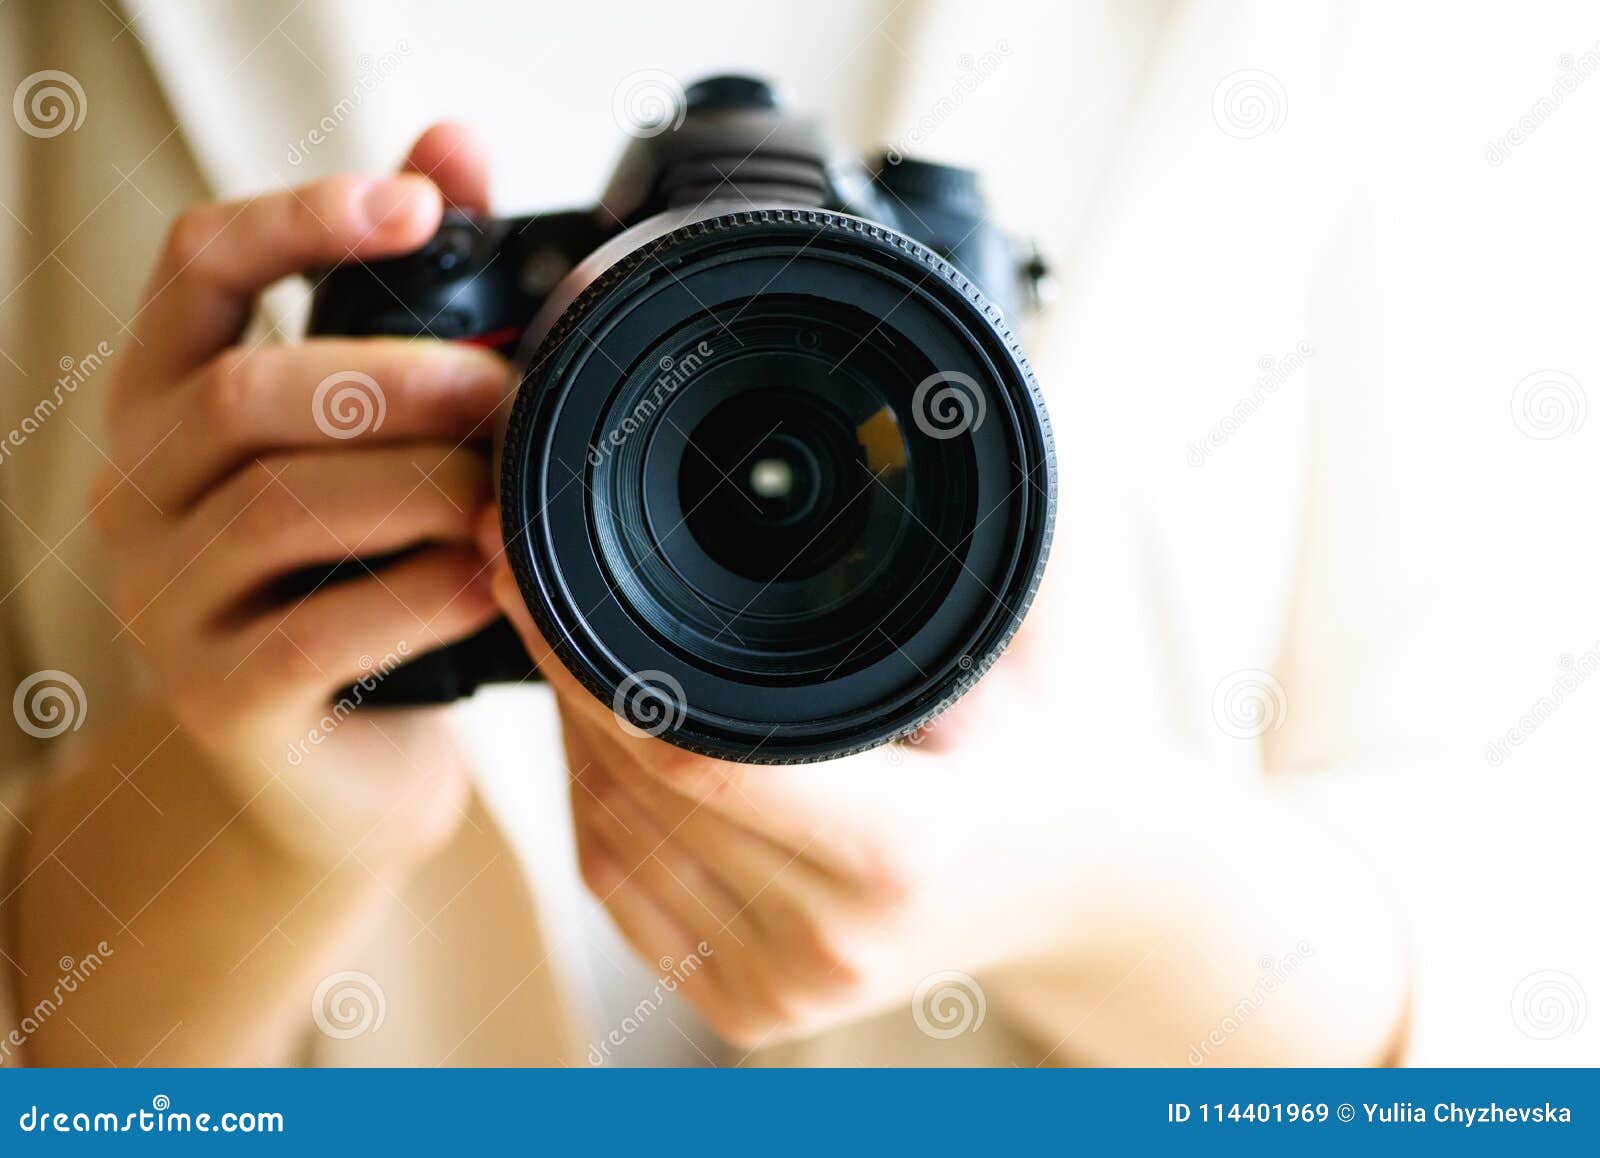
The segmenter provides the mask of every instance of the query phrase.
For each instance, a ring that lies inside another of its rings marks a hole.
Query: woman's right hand
[[[338,690],[481,628],[497,614],[483,563],[472,543],[472,518],[492,492],[488,464],[479,446],[504,387],[505,364],[485,349],[423,340],[331,339],[246,347],[238,345],[258,293],[277,280],[320,265],[400,254],[421,246],[437,229],[444,200],[482,210],[486,181],[481,150],[460,130],[441,125],[419,139],[405,174],[389,177],[340,177],[243,201],[198,206],[182,213],[168,235],[129,346],[116,365],[109,404],[111,451],[91,500],[92,514],[109,547],[114,608],[170,713],[279,837],[341,856],[359,841],[364,855],[414,857],[448,837],[460,816],[467,780],[437,713],[414,710],[328,715]],[[279,581],[296,570],[408,549],[415,551],[370,573],[293,598],[278,593]]]

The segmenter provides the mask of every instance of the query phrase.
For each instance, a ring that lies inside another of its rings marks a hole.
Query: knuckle
[[[869,915],[879,917],[890,915],[904,908],[910,901],[912,890],[912,877],[900,860],[890,849],[878,844],[865,842],[858,852],[859,860],[855,870],[857,885],[865,908]]]
[[[299,685],[320,677],[320,672],[306,646],[313,633],[306,631],[303,625],[294,621],[302,616],[293,616],[268,635],[258,652],[255,663],[258,671],[268,683],[276,685]]]
[[[653,747],[652,763],[660,777],[676,789],[690,794],[703,804],[728,796],[736,790],[739,771],[735,765],[693,752],[662,740]]]
[[[206,682],[193,679],[188,673],[187,665],[167,663],[158,675],[161,680],[165,702],[175,718],[189,734],[204,736],[226,714],[227,706]]]
[[[163,261],[175,274],[202,260],[206,252],[217,236],[215,218],[210,205],[197,205],[182,211],[170,225],[163,246]]]
[[[243,404],[251,393],[259,362],[245,349],[234,347],[216,355],[202,371],[197,398],[198,408],[209,432],[226,432],[237,428],[241,421]]]
[[[817,975],[831,988],[851,988],[859,983],[860,975],[854,963],[854,955],[845,944],[843,936],[837,929],[823,927],[816,922],[806,921],[801,924],[799,935],[800,949]]]

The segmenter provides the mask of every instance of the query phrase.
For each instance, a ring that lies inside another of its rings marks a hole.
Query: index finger
[[[742,765],[704,756],[620,726],[612,706],[593,695],[559,661],[532,618],[502,553],[497,510],[492,506],[481,512],[477,535],[480,553],[492,563],[490,584],[497,603],[518,630],[529,653],[567,713],[564,722],[581,723],[591,744],[608,749],[633,771],[688,799],[694,808],[707,807],[748,830],[780,844],[837,877],[882,883],[882,869],[872,841],[857,834],[848,802],[865,795],[861,764],[842,761],[793,767]]]
[[[259,292],[277,280],[319,265],[352,259],[394,256],[421,247],[437,228],[443,210],[440,192],[430,180],[414,173],[383,177],[344,176],[234,202],[204,204],[185,211],[171,226],[134,329],[138,342],[130,351],[128,379],[136,391],[173,383],[240,337]]]

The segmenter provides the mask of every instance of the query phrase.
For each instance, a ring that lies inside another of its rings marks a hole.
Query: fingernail
[[[428,185],[424,180],[400,176],[381,179],[373,183],[361,197],[361,208],[368,230],[381,230],[395,228],[411,221],[420,208],[428,193]]]

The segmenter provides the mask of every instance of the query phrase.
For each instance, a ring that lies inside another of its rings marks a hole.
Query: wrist
[[[342,719],[328,717],[289,729],[279,723],[223,741],[195,741],[196,751],[230,799],[239,822],[248,824],[277,855],[327,870],[349,861],[377,873],[403,873],[431,856],[449,841],[465,817],[471,782],[468,766],[440,709],[365,709]],[[291,730],[299,742],[284,741]]]

